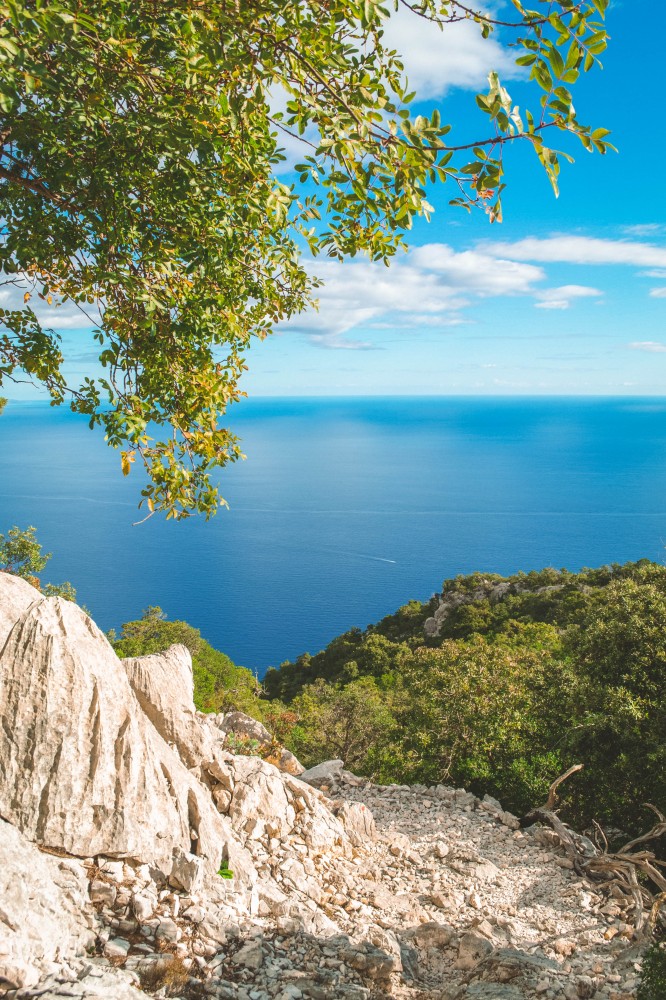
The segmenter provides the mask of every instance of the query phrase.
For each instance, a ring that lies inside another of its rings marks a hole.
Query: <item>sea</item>
[[[267,668],[306,651],[314,653],[343,631],[375,622],[411,599],[427,600],[447,578],[476,571],[507,574],[550,566],[572,569],[647,558],[662,563],[666,558],[666,398],[291,397],[250,399],[231,408],[227,422],[241,439],[246,458],[216,476],[229,506],[207,523],[202,517],[170,523],[157,516],[137,526],[141,471],[122,477],[119,457],[81,417],[40,402],[10,402],[0,420],[0,534],[13,525],[32,526],[51,557],[43,581],[71,581],[98,624],[106,630],[138,617],[148,605],[159,605],[170,618],[189,621],[215,646],[262,677]]]

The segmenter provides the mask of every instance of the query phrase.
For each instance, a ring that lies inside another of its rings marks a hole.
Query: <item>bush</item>
[[[654,943],[644,956],[641,981],[636,994],[636,1000],[665,1000],[666,996],[666,941]]]
[[[381,773],[395,726],[395,719],[385,697],[373,678],[363,677],[342,685],[330,685],[321,679],[311,685],[306,686],[291,706],[298,719],[286,741],[288,746],[307,767],[326,759],[342,759],[349,768],[374,777]]]
[[[42,572],[51,557],[51,553],[44,553],[36,535],[36,530],[32,525],[23,530],[14,526],[4,535],[0,534],[0,570],[23,578],[40,591],[42,587],[38,574]],[[47,584],[42,590],[47,597],[58,596],[71,601],[76,601],[76,591],[72,584],[67,581],[59,585]],[[0,414],[3,406],[0,405]]]

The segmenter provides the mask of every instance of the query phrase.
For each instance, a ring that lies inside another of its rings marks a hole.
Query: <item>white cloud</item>
[[[499,257],[507,256],[519,260],[545,262],[560,262],[589,265],[633,265],[643,267],[666,268],[666,248],[650,243],[625,240],[600,239],[590,237],[561,235],[543,239],[531,237],[513,242],[484,244],[482,249],[489,254]]]
[[[410,255],[410,259],[416,266],[436,273],[444,283],[456,287],[461,287],[482,296],[518,294],[524,294],[529,292],[533,283],[545,277],[544,271],[539,267],[510,260],[499,259],[481,251],[465,251],[458,254],[445,244],[428,244],[414,249]]]
[[[603,292],[596,288],[572,284],[536,291],[535,295],[538,300],[534,305],[538,308],[557,310],[564,310],[569,308],[573,301],[583,298],[602,296]]]
[[[339,349],[367,350],[373,345],[367,339],[368,330],[388,330],[422,331],[451,328],[468,322],[463,312],[477,300],[493,297],[536,296],[547,308],[565,308],[576,298],[601,294],[598,290],[576,285],[540,291],[537,285],[547,276],[541,267],[506,259],[498,259],[477,250],[456,252],[446,244],[434,243],[412,249],[408,255],[393,262],[390,267],[367,261],[314,261],[307,266],[324,281],[318,292],[319,310],[307,312],[281,325],[281,330],[289,329],[306,335],[319,346]],[[362,339],[348,338],[346,334],[361,327],[365,335]]]
[[[52,329],[56,331],[88,328],[90,329],[100,322],[99,314],[94,306],[86,305],[80,308],[71,301],[61,302],[54,294],[52,305],[40,298],[38,292],[42,286],[36,287],[34,283],[18,275],[10,277],[0,275],[0,307],[12,310],[22,310],[25,306],[24,297],[27,292],[30,296],[27,304],[35,313],[40,324],[46,329]]]
[[[329,335],[325,334],[312,334],[310,338],[313,342],[327,349],[331,349],[336,350],[340,349],[349,350],[376,350],[381,348],[371,342],[355,340],[347,338],[343,338],[338,335]]]
[[[383,264],[366,261],[348,261],[341,263],[333,261],[315,262],[309,266],[325,283],[318,291],[319,309],[295,317],[279,327],[307,334],[313,342],[323,346],[338,348],[368,349],[367,341],[349,340],[343,336],[355,327],[414,327],[414,315],[419,314],[419,328],[430,321],[437,325],[459,321],[459,313],[470,301],[456,288],[403,259],[386,268]]]
[[[652,288],[650,292],[650,297],[657,298],[666,298],[666,286],[662,287]]]
[[[666,353],[666,344],[652,341],[646,341],[642,342],[633,342],[627,345],[630,349],[654,353]]]
[[[493,38],[483,39],[478,25],[468,20],[448,25],[441,32],[436,25],[400,6],[385,24],[385,42],[396,50],[402,58],[411,89],[415,90],[420,99],[441,97],[450,87],[483,88],[490,70],[496,70],[504,80],[521,75],[511,54]]]
[[[318,290],[319,309],[294,318],[280,327],[307,335],[312,342],[328,348],[362,350],[371,349],[374,345],[366,339],[349,339],[346,334],[361,326],[366,334],[370,330],[430,331],[454,327],[469,322],[464,311],[482,298],[532,296],[538,309],[567,309],[579,299],[601,297],[603,293],[597,288],[576,284],[547,288],[538,288],[547,275],[543,268],[529,263],[495,256],[480,249],[458,252],[442,242],[415,247],[387,268],[382,264],[365,261],[314,261],[307,266],[324,281],[323,287]]]
[[[640,237],[654,235],[663,232],[666,227],[660,223],[647,223],[643,224],[627,225],[622,227],[623,231],[629,235]]]

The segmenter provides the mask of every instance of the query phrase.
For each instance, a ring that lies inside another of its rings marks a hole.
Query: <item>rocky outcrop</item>
[[[230,732],[266,747],[265,729],[241,713],[205,717],[193,710],[190,654],[179,645],[158,655],[119,661],[103,634],[75,604],[43,596],[26,583],[0,573],[0,987],[11,999],[79,997],[83,1000],[136,1000],[148,993],[190,1000],[211,997],[241,1000],[359,1000],[378,997],[415,1000],[633,1000],[638,952],[627,900],[604,897],[576,874],[551,830],[523,831],[499,802],[442,786],[377,786],[344,770],[343,761],[327,761],[297,777],[255,754],[231,753]]]
[[[139,858],[170,871],[174,850],[197,854],[213,872],[218,868],[231,832],[214,806],[206,789],[191,775],[177,753],[167,745],[137,702],[123,667],[102,632],[78,606],[60,598],[45,598],[25,591],[23,611],[9,633],[0,655],[0,814],[34,842],[83,857],[102,854]]]
[[[522,594],[529,590],[536,595],[558,592],[563,589],[564,584],[555,584],[531,589],[526,585],[516,581],[504,580],[482,579],[477,587],[472,590],[444,590],[438,597],[439,602],[432,616],[426,619],[424,623],[425,634],[431,638],[440,635],[443,626],[450,616],[460,607],[486,600],[491,604],[496,604],[514,595]],[[591,588],[582,587],[583,591]]]
[[[518,585],[505,581],[495,581],[487,580],[482,582],[480,586],[471,591],[445,591],[440,595],[439,603],[432,616],[425,620],[424,629],[427,636],[439,636],[442,627],[453,611],[462,606],[478,602],[482,600],[488,600],[492,603],[497,603],[510,594],[520,592],[522,588]]]
[[[122,663],[132,689],[142,710],[164,740],[175,748],[187,767],[194,767],[210,752],[211,740],[206,730],[197,720],[193,702],[193,678],[191,654],[184,645],[173,645],[164,653],[124,659]]]

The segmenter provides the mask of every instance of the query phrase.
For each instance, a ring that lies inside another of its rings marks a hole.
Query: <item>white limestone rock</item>
[[[296,833],[310,848],[323,849],[350,844],[343,827],[320,794],[297,778],[279,770],[273,765],[257,757],[236,756],[232,759],[233,792],[228,814],[232,824],[244,842],[255,841],[266,836],[282,841]]]
[[[271,837],[283,838],[289,835],[295,823],[295,811],[288,798],[284,779],[276,768],[257,757],[239,757],[233,761],[233,773],[235,781],[231,803],[229,809],[229,815],[233,828],[247,837],[257,839],[267,834]]]
[[[42,599],[42,594],[34,587],[25,580],[0,570],[0,651],[17,620],[27,611],[31,604]]]
[[[232,711],[218,719],[217,726],[222,733],[226,734],[231,733],[254,740],[263,745],[271,745],[273,737],[263,724],[244,713],[239,711]]]
[[[203,886],[205,877],[204,864],[202,859],[177,847],[174,849],[172,869],[169,878],[170,885],[189,893],[197,893]]]
[[[32,602],[11,629],[0,655],[0,813],[33,841],[83,857],[101,854],[137,858],[171,872],[173,848],[196,852],[215,871],[232,832],[214,807],[207,789],[191,776],[176,753],[169,748],[143,712],[129,684],[127,674],[105,636],[81,609],[62,598],[45,598]],[[0,592],[13,592],[14,580],[0,573]]]
[[[175,644],[162,653],[123,659],[122,663],[132,688],[144,713],[167,743],[173,745],[188,768],[196,767],[202,759],[210,755],[212,741],[210,730],[197,719],[193,702],[193,678],[191,653],[184,645]]]
[[[330,786],[340,782],[344,765],[343,760],[329,760],[302,772],[300,776],[301,780],[315,787]]]
[[[377,834],[374,818],[369,808],[364,803],[352,803],[344,801],[335,805],[334,814],[341,822],[349,838],[354,845],[359,846],[376,840]]]
[[[0,990],[34,987],[50,967],[85,954],[86,949],[94,945],[95,935],[91,930],[92,912],[87,910],[87,880],[77,866],[43,853],[23,836],[16,827],[0,820]]]

